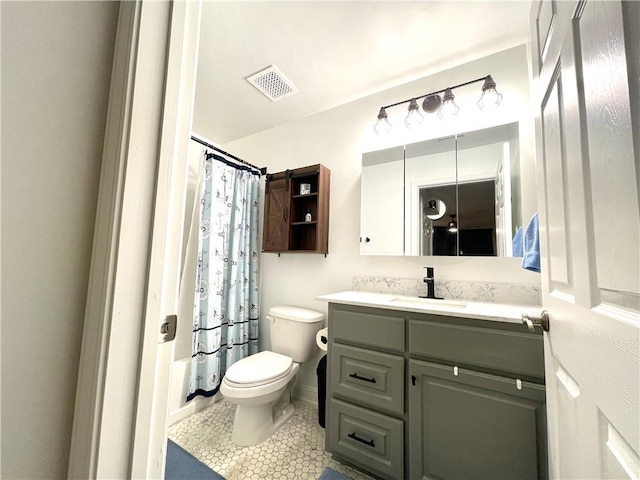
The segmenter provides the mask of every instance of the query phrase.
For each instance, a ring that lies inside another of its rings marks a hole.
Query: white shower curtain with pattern
[[[193,314],[193,335],[191,372],[187,395],[187,402],[199,395],[210,397],[216,393],[227,368],[240,359],[258,352],[258,322],[259,318],[258,289],[258,230],[259,174],[253,169],[237,164],[217,154],[205,153],[206,163],[200,191],[200,223],[196,287]]]

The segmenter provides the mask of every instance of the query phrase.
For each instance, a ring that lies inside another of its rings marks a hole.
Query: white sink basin
[[[416,307],[421,308],[466,308],[466,302],[440,299],[421,298],[417,297],[416,298],[404,297],[397,297],[389,300],[389,303],[400,306]]]

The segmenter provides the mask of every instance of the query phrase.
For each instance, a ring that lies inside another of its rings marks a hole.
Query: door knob
[[[544,310],[538,315],[527,313],[522,313],[522,323],[525,324],[530,332],[534,332],[534,326],[540,326],[544,331],[548,332],[550,327],[549,323],[549,319],[548,312]]]

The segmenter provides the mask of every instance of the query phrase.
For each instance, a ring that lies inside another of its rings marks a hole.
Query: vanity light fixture
[[[420,113],[417,101],[423,98],[422,107],[423,111],[429,113],[437,113],[440,118],[444,120],[448,117],[455,116],[461,108],[455,103],[454,89],[462,87],[479,82],[483,82],[481,96],[477,103],[478,107],[483,110],[487,110],[490,108],[497,108],[501,103],[503,96],[496,89],[496,83],[490,74],[486,76],[426,94],[385,106],[381,107],[378,116],[378,120],[374,127],[375,133],[379,135],[390,132],[391,127],[386,109],[404,104],[409,103],[408,112],[404,122],[407,128],[411,128],[417,124],[422,123],[424,116]]]
[[[391,124],[388,120],[388,116],[386,112],[386,108],[382,107],[379,112],[378,116],[378,120],[374,127],[374,131],[377,135],[381,135],[385,134],[389,132],[391,128]]]
[[[478,107],[483,110],[486,108],[497,108],[500,104],[503,98],[502,94],[498,93],[496,89],[496,83],[489,74],[485,79],[484,83],[482,87],[482,94],[481,98],[477,102]]]
[[[454,214],[449,216],[452,218],[448,225],[448,231],[451,233],[456,233],[458,230],[457,222],[455,220],[456,215]]]
[[[446,119],[451,117],[457,115],[459,111],[459,106],[455,102],[455,96],[450,88],[447,88],[444,93],[442,105],[438,112],[438,116],[442,119]]]
[[[412,128],[417,125],[421,124],[424,119],[423,115],[420,112],[416,99],[411,99],[408,109],[408,113],[404,121],[406,128]]]

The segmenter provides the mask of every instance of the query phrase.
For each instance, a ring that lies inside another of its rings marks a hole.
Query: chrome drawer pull
[[[348,437],[364,444],[373,448],[375,448],[375,444],[373,439],[368,441],[361,438],[357,436],[355,432],[352,432],[347,435]]]
[[[349,377],[364,381],[375,384],[376,383],[376,379],[374,378],[368,378],[360,376],[356,373],[352,373],[348,375],[350,376]]]

